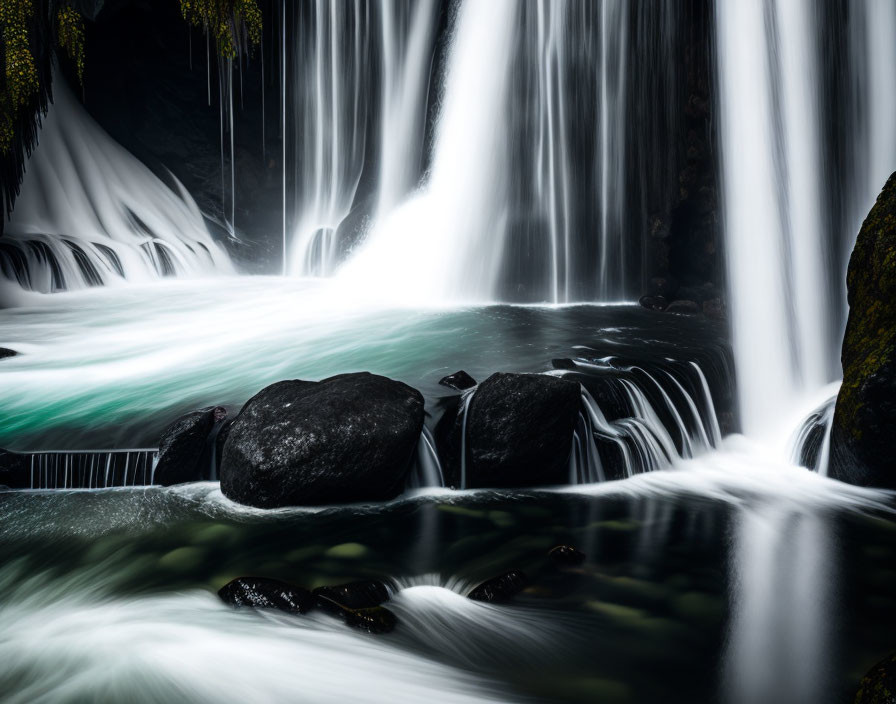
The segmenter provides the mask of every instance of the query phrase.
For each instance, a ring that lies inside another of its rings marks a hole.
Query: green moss
[[[862,416],[871,409],[866,409],[866,383],[884,372],[895,373],[889,369],[896,359],[896,174],[890,178],[863,224],[850,260],[847,278],[850,312],[842,352],[844,379],[838,398],[834,424],[853,442],[862,442],[865,432]]]
[[[865,675],[860,684],[855,700],[855,704],[896,704],[896,654],[892,654],[878,663]]]

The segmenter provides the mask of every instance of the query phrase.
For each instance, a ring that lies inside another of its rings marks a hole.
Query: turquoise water
[[[515,306],[415,307],[414,302],[379,302],[370,296],[350,295],[326,281],[241,277],[199,281],[168,281],[146,286],[108,288],[25,298],[22,307],[0,311],[0,344],[22,353],[0,362],[0,385],[4,390],[4,403],[0,405],[0,446],[12,449],[63,449],[155,446],[164,426],[185,410],[209,404],[238,405],[269,383],[286,378],[320,379],[338,373],[365,370],[399,379],[420,389],[429,400],[449,393],[436,382],[445,375],[463,368],[479,380],[496,371],[543,371],[554,357],[625,355],[696,359],[709,357],[723,345],[724,326],[706,320],[665,316],[630,306],[521,307]]]

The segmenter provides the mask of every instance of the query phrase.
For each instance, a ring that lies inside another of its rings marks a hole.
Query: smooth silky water
[[[890,624],[896,615],[896,529],[890,500],[874,492],[842,487],[811,472],[761,460],[731,441],[723,450],[671,469],[621,481],[551,492],[428,492],[383,505],[264,511],[240,507],[223,498],[215,482],[162,488],[0,493],[0,658],[0,689],[11,702],[70,701],[282,701],[299,695],[302,701],[661,701],[844,702],[864,670],[890,645]],[[367,576],[389,580],[399,627],[380,637],[357,633],[327,615],[290,616],[231,610],[213,592],[243,573],[275,576],[310,588]],[[533,584],[509,606],[469,602],[464,594],[479,581],[509,567],[524,569]],[[589,555],[585,565],[562,572],[551,566],[545,553],[556,543],[573,543]]]
[[[279,23],[282,154],[282,272],[334,276],[328,280],[237,277],[188,193],[165,185],[104,134],[60,85],[0,255],[0,344],[21,354],[0,360],[0,447],[23,451],[154,448],[164,427],[185,410],[213,403],[237,407],[271,381],[367,370],[405,381],[424,392],[432,425],[439,412],[440,377],[463,368],[480,381],[494,371],[548,372],[553,358],[574,358],[599,374],[614,366],[648,368],[638,379],[657,388],[628,427],[652,452],[632,455],[646,472],[624,480],[529,491],[414,489],[389,504],[264,511],[234,505],[213,482],[171,487],[0,492],[0,698],[10,702],[453,701],[827,703],[848,701],[866,669],[892,649],[896,599],[896,501],[892,493],[855,488],[823,477],[842,314],[843,264],[861,220],[893,164],[892,91],[896,10],[885,0],[856,0],[831,35],[843,45],[842,64],[828,66],[820,6],[833,18],[839,2],[720,0],[713,9],[722,201],[736,374],[730,364],[725,325],[703,319],[652,313],[632,305],[482,305],[504,299],[560,303],[637,297],[642,203],[630,184],[675,171],[665,155],[632,156],[657,144],[650,131],[681,129],[674,91],[680,68],[667,57],[682,35],[680,4],[486,0],[458,4],[440,59],[441,3],[430,0],[339,3],[309,0]],[[363,577],[387,579],[399,625],[390,635],[363,635],[320,613],[299,617],[231,610],[213,592],[235,576],[268,575],[312,587]],[[222,173],[223,228],[234,237],[240,199],[233,159],[233,86],[221,92],[221,143],[230,142],[229,174]],[[475,583],[512,567],[527,571],[532,585],[509,605],[485,605],[464,598]],[[737,378],[741,435],[721,439],[697,388],[674,390],[694,361],[720,413],[730,415]],[[564,542],[588,554],[583,566],[560,572],[547,561],[547,550]],[[661,129],[644,118],[658,103],[670,112]],[[790,463],[812,453],[815,473]],[[596,413],[576,430],[598,429]],[[578,435],[572,455],[589,456]]]
[[[714,450],[626,480],[537,492],[418,489],[389,504],[264,511],[233,505],[213,482],[171,487],[6,492],[0,495],[0,687],[11,701],[279,701],[301,692],[304,701],[528,701],[841,701],[889,641],[889,621],[896,613],[894,501],[887,493],[849,487],[781,461],[777,453],[735,434]],[[548,371],[552,359],[699,362],[718,398],[720,381],[729,378],[724,325],[701,318],[666,316],[631,306],[399,306],[351,296],[327,281],[223,277],[29,296],[21,307],[0,312],[0,340],[22,353],[0,362],[5,391],[2,444],[19,449],[153,446],[165,424],[185,409],[208,403],[240,404],[264,385],[283,378],[316,378],[365,368],[420,387],[435,413],[435,399],[452,394],[437,379],[462,367],[481,380],[494,371]],[[218,601],[214,590],[244,573],[281,578],[310,588],[366,576],[389,581],[399,628],[384,637],[359,634],[324,615],[288,616],[233,611]],[[511,567],[525,570],[533,584],[509,606],[483,605],[464,598],[475,583]],[[575,545],[589,556],[584,566],[560,572],[547,560],[547,550],[560,542]]]

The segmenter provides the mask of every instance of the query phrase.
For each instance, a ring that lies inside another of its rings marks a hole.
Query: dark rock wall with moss
[[[850,310],[842,348],[843,382],[837,401],[832,432],[831,473],[838,478],[858,484],[896,488],[896,173],[890,178],[862,226],[850,260],[847,277],[848,299]]]

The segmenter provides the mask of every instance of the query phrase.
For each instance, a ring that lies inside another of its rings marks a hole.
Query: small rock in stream
[[[10,348],[0,347],[0,359],[16,356],[19,354]]]
[[[567,545],[557,545],[549,551],[549,556],[556,565],[561,566],[574,566],[582,564],[586,560],[586,555],[582,552],[571,546]]]
[[[490,579],[480,584],[469,593],[468,599],[490,603],[498,603],[507,601],[520,592],[528,585],[528,579],[523,572],[516,570],[511,570],[503,574]]]
[[[461,370],[444,377],[438,382],[440,385],[460,391],[464,391],[477,385],[477,382],[466,372]]]
[[[259,577],[241,577],[231,581],[218,591],[218,596],[226,603],[236,607],[270,608],[280,610],[292,614],[305,613],[312,609],[315,603],[314,597],[308,590],[274,579]]]

